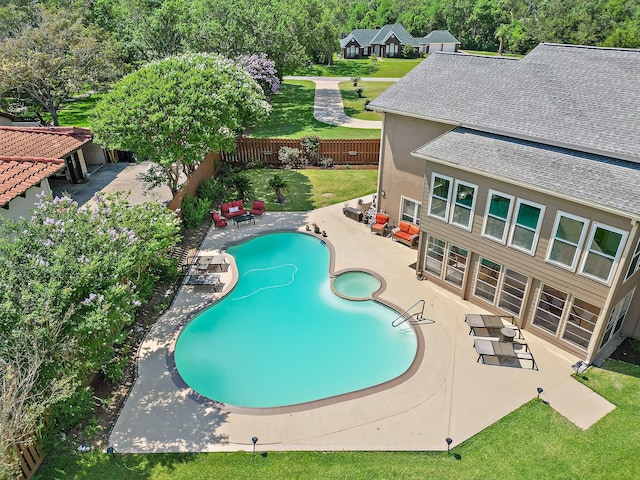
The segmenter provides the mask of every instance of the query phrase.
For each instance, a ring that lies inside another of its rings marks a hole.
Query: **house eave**
[[[495,180],[504,182],[512,185],[555,197],[567,201],[579,204],[615,215],[630,219],[633,222],[640,222],[640,215],[633,214],[629,212],[616,209],[591,202],[575,198],[557,191],[553,191],[538,187],[522,182],[497,175],[491,175]],[[441,159],[426,155],[422,155],[415,150],[410,154],[417,158],[431,162],[452,167],[476,175],[480,175],[486,177],[487,173],[477,169],[464,166]]]

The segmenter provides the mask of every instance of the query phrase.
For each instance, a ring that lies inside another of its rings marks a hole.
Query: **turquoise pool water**
[[[339,294],[352,299],[364,300],[369,299],[374,292],[378,290],[381,286],[380,280],[373,275],[369,273],[361,271],[348,271],[337,275],[333,281],[333,287]]]
[[[415,334],[390,326],[398,313],[374,301],[351,301],[340,298],[331,291],[328,270],[330,252],[327,246],[316,237],[300,233],[275,233],[257,237],[227,250],[235,258],[240,278],[235,288],[223,299],[197,315],[181,332],[175,346],[175,363],[182,378],[192,389],[204,396],[231,405],[247,407],[272,407],[292,405],[326,398],[374,386],[397,377],[408,369],[416,355],[417,341]]]

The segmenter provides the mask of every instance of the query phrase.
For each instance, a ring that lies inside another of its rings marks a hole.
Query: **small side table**
[[[513,342],[513,341],[516,336],[516,330],[508,327],[504,327],[500,329],[500,333],[503,341],[508,342]]]

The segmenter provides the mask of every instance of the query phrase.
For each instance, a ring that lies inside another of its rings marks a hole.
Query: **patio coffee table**
[[[253,215],[249,213],[245,214],[233,217],[232,219],[238,229],[241,223],[246,223],[252,221],[254,221],[253,222],[255,226],[255,220],[254,215]]]

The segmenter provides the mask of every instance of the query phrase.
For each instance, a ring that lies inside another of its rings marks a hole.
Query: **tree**
[[[14,457],[6,447],[30,439],[47,411],[52,429],[57,424],[54,410],[65,413],[67,419],[78,413],[76,401],[65,406],[71,396],[88,395],[84,388],[89,374],[105,369],[115,357],[116,347],[122,342],[136,310],[151,294],[159,277],[178,273],[173,262],[165,258],[167,250],[178,241],[179,219],[160,204],[130,205],[118,195],[103,199],[96,197],[97,203],[93,210],[82,209],[70,198],[42,199],[36,207],[32,219],[16,221],[0,218],[0,361],[0,478],[13,478],[3,473],[13,465]]]
[[[274,94],[280,89],[281,83],[275,67],[275,62],[271,60],[264,54],[242,55],[235,59],[235,63],[246,71],[261,87],[266,98],[270,98]]]
[[[244,200],[254,196],[254,190],[251,183],[251,179],[247,175],[242,173],[238,173],[231,179],[230,186],[235,190],[237,195],[236,198]]]
[[[277,203],[283,204],[286,200],[282,192],[287,190],[289,185],[282,175],[276,174],[268,180],[268,186],[274,190],[276,198]]]
[[[54,125],[58,125],[58,111],[62,102],[73,94],[92,88],[98,88],[103,82],[113,79],[118,75],[116,50],[114,44],[100,40],[104,35],[98,28],[83,25],[81,18],[71,10],[61,9],[56,11],[43,10],[40,19],[35,26],[25,26],[16,37],[6,39],[0,43],[0,89],[30,98],[50,114]]]
[[[149,63],[116,83],[94,108],[92,123],[96,141],[108,147],[135,152],[137,160],[152,160],[173,195],[177,193],[181,174],[189,178],[207,153],[222,150],[233,151],[235,147],[234,139],[238,133],[264,119],[270,111],[270,107],[263,97],[262,89],[246,72],[231,61],[214,54],[188,54]]]

